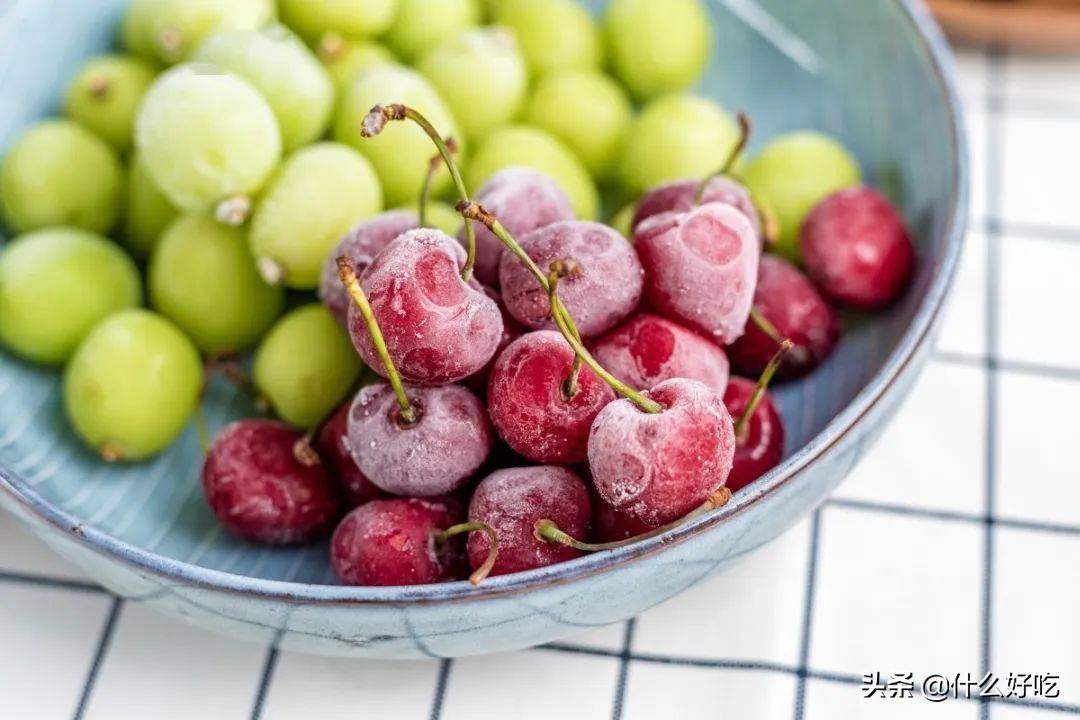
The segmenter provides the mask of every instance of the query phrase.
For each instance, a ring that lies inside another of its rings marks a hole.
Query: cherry
[[[698,381],[676,378],[659,384],[645,394],[648,398],[661,406],[662,412],[643,412],[628,400],[616,400],[602,409],[594,422],[588,443],[588,456],[595,486],[600,497],[614,508],[643,523],[654,526],[673,522],[704,502],[724,485],[732,466],[735,444],[732,420],[720,395]]]
[[[900,294],[911,277],[915,260],[913,245],[903,219],[884,196],[869,187],[856,187],[839,191],[819,203],[805,220],[800,232],[800,246],[808,274],[827,298],[839,304],[861,310],[874,310],[886,306]]]
[[[698,380],[721,394],[727,385],[729,373],[729,362],[723,349],[708,340],[676,323],[656,315],[643,313],[635,316],[593,343],[591,350],[596,359],[616,376],[637,390],[645,390],[663,381],[677,377]]]
[[[462,508],[455,500],[444,498],[422,500],[410,498],[375,500],[353,510],[340,523],[333,535],[330,551],[331,563],[341,581],[350,585],[381,586],[398,586],[437,583],[456,579],[464,575],[466,566],[463,540],[456,536],[446,536],[443,531],[460,523],[462,518]]]
[[[422,228],[403,233],[378,253],[363,275],[360,286],[368,297],[372,312],[384,334],[386,349],[406,382],[425,386],[446,384],[468,377],[483,368],[494,355],[503,333],[501,315],[495,302],[476,286],[464,281],[459,274],[465,259],[465,253],[457,242],[438,230]],[[349,312],[349,329],[355,346],[366,363],[385,377],[385,369],[373,340],[366,328],[365,320],[354,303]]]
[[[634,250],[618,232],[603,224],[583,221],[567,221],[552,224],[534,231],[520,239],[520,246],[539,267],[547,267],[552,261],[561,260],[574,263],[575,271],[564,278],[561,296],[568,310],[574,316],[579,333],[585,338],[594,337],[613,327],[636,308],[641,298],[643,269]],[[513,254],[504,252],[500,267],[500,282],[503,299],[508,311],[522,324],[533,329],[553,328],[546,289],[538,283],[530,268],[523,266]]]
[[[357,467],[377,487],[391,494],[414,497],[429,497],[447,494],[462,486],[482,465],[492,450],[493,438],[488,417],[480,400],[464,387],[452,385],[433,388],[409,387],[406,391],[412,418],[405,417],[393,387],[387,383],[377,383],[363,388],[358,392],[350,410],[348,421],[348,444]]]
[[[499,171],[484,184],[476,195],[476,199],[498,216],[509,232],[520,237],[536,229],[561,221],[572,220],[574,215],[570,201],[556,182],[546,175],[530,168],[512,166]],[[500,261],[504,250],[501,240],[489,230],[482,227],[476,230],[476,250],[475,275],[483,283],[496,286],[499,282]],[[465,228],[458,232],[458,240],[466,244]]]
[[[740,211],[724,203],[709,203],[683,213],[671,212],[653,216],[641,223],[635,232],[635,245],[645,271],[645,298],[656,311],[702,332],[722,344],[730,343],[742,334],[751,307],[760,252],[759,242],[750,223]]]
[[[304,464],[294,455],[294,445],[304,437],[302,433],[282,423],[269,420],[243,420],[225,426],[208,450],[202,473],[204,495],[212,512],[227,530],[245,540],[268,545],[287,545],[310,541],[328,533],[338,516],[340,500],[324,467],[320,463]]]
[[[794,343],[794,349],[785,356],[776,377],[789,379],[803,376],[819,365],[832,351],[838,340],[840,332],[839,321],[835,312],[822,298],[814,286],[794,265],[774,255],[764,254],[761,259],[754,301],[756,320],[747,325],[745,334],[728,348],[728,355],[733,365],[746,375],[758,375],[765,369],[783,339],[788,338]]]
[[[526,331],[506,310],[497,291],[485,286],[483,291],[498,304],[503,323],[503,332],[494,356],[481,370],[465,379],[462,383],[482,397],[486,396],[490,376],[495,364],[505,348],[515,340],[523,335]]]
[[[342,489],[347,507],[356,507],[384,496],[384,492],[370,481],[358,468],[352,454],[347,438],[348,417],[351,403],[346,403],[339,407],[319,431],[317,444],[319,454]]]
[[[624,512],[616,509],[597,497],[594,501],[594,533],[597,539],[604,543],[615,543],[637,537],[655,530],[656,526],[649,525]]]
[[[782,459],[785,440],[784,424],[767,388],[787,352],[794,346],[790,340],[784,340],[756,383],[741,377],[732,377],[724,396],[724,402],[732,416],[738,418],[734,425],[736,446],[732,470],[727,483],[728,489],[734,492],[746,486],[778,465]]]
[[[498,554],[490,574],[499,575],[528,570],[570,560],[583,554],[579,550],[561,545],[548,543],[535,535],[534,527],[539,520],[549,518],[570,533],[585,537],[590,529],[592,509],[588,490],[580,477],[568,469],[550,466],[533,467],[498,470],[482,480],[475,490],[469,508],[470,521],[484,523],[491,527],[499,543]],[[485,561],[490,551],[489,536],[474,533],[469,538],[467,547],[470,565],[475,568]]]
[[[375,256],[400,234],[420,226],[420,222],[416,214],[410,211],[388,211],[361,223],[349,231],[341,240],[334,251],[327,259],[323,269],[318,292],[321,300],[330,312],[343,326],[347,326],[348,310],[352,303],[340,279],[336,261],[338,257],[344,257],[350,261],[357,274],[361,274],[371,263]]]
[[[690,179],[674,181],[657,186],[642,197],[636,208],[631,226],[634,230],[646,219],[667,212],[688,212],[698,205],[718,202],[730,205],[739,210],[749,221],[756,236],[760,238],[762,234],[762,222],[761,217],[746,187],[729,176],[719,175],[707,179],[699,201],[698,194],[702,185],[701,181]]]
[[[514,451],[535,462],[559,464],[581,463],[585,460],[589,430],[594,419],[604,406],[615,399],[615,394],[607,384],[586,367],[576,373],[576,389],[571,394],[567,382],[574,371],[575,352],[559,333],[551,331],[536,331],[524,335],[514,341],[498,356],[490,378],[488,394],[490,416],[497,432]]]

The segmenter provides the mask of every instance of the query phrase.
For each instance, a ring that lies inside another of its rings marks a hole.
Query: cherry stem
[[[558,284],[561,278],[580,274],[580,265],[571,259],[552,261],[548,279],[548,289],[549,305],[553,313],[557,307],[565,308],[559,301],[557,295]],[[565,401],[569,401],[576,395],[579,386],[578,381],[582,360],[582,356],[575,351],[574,358],[570,372],[563,384],[562,390]],[[577,341],[581,342],[580,334],[571,318],[568,315],[563,319],[567,320],[567,325]]]
[[[452,526],[434,535],[436,542],[445,542],[454,536],[465,533],[476,532],[482,532],[488,537],[490,545],[488,555],[484,563],[471,574],[469,580],[475,586],[479,585],[489,575],[493,568],[497,558],[499,547],[497,535],[492,527],[485,523],[478,521],[472,521]]]
[[[419,222],[421,227],[428,227],[427,220],[427,213],[431,187],[436,172],[443,162],[441,155],[434,155],[429,162],[429,167],[422,184],[418,207]],[[457,144],[451,136],[446,139],[447,149],[452,153],[457,153],[459,149]]]
[[[752,306],[750,310],[749,317],[750,321],[756,326],[768,337],[780,346],[787,342],[791,342],[792,347],[790,349],[793,355],[801,362],[807,361],[807,353],[806,349],[798,346],[792,341],[783,337],[775,326],[756,306]]]
[[[459,168],[453,158],[453,153],[434,126],[420,113],[404,104],[375,105],[363,120],[361,133],[363,137],[370,138],[379,135],[389,121],[400,121],[409,120],[417,124],[429,137],[435,145],[449,172],[462,202],[470,202],[469,196]],[[460,274],[464,281],[468,282],[472,276],[476,253],[475,230],[467,217],[465,223],[467,257]]]
[[[619,541],[603,543],[588,543],[579,541],[558,528],[557,524],[548,519],[541,519],[534,524],[534,536],[543,542],[561,544],[585,552],[597,552],[619,548],[661,535],[686,524],[697,518],[725,505],[733,495],[727,487],[721,487],[710,495],[704,503],[680,519],[659,527],[651,531]]]
[[[730,152],[723,165],[717,170],[706,177],[699,183],[695,197],[695,205],[700,205],[703,199],[709,183],[715,178],[730,174],[731,168],[747,145],[751,129],[751,122],[745,113],[739,112],[737,117],[740,133],[737,143]]]
[[[350,262],[345,257],[338,257],[337,264],[340,278],[345,288],[363,317],[376,351],[384,366],[389,381],[397,398],[401,410],[400,419],[406,425],[413,425],[418,418],[415,410],[407,396],[402,381],[390,356],[385,340],[372,309]]]
[[[619,380],[606,370],[586,349],[568,311],[557,294],[559,278],[581,271],[573,261],[557,260],[551,263],[549,276],[547,280],[549,300],[552,309],[551,314],[556,325],[576,354],[575,364],[571,371],[572,375],[568,382],[576,383],[577,370],[580,366],[579,360],[586,364],[615,391],[638,406],[644,412],[654,414],[663,412],[663,406]]]
[[[734,425],[734,433],[737,441],[741,442],[745,441],[745,435],[749,421],[760,403],[773,377],[780,366],[785,355],[794,347],[794,343],[789,339],[785,339],[762,372],[744,410]]]

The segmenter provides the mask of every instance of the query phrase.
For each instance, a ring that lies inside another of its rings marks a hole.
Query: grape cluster
[[[331,563],[344,583],[377,585],[429,583],[529,570],[652,536],[717,506],[777,465],[786,451],[782,418],[765,387],[809,373],[828,358],[841,336],[838,308],[883,309],[904,291],[916,258],[903,218],[880,193],[863,185],[857,160],[834,138],[808,130],[778,137],[746,161],[749,122],[691,91],[712,51],[713,33],[703,0],[611,0],[598,23],[576,0],[132,0],[120,30],[122,50],[89,60],[67,87],[62,118],[41,121],[17,138],[0,163],[0,217],[14,237],[0,252],[0,345],[29,362],[62,367],[64,407],[76,434],[107,462],[142,461],[172,445],[198,411],[207,374],[220,373],[253,395],[263,416],[236,421],[207,446],[202,485],[208,506],[226,529],[249,542],[282,546],[332,536]],[[623,207],[607,224],[597,221],[603,207]]]

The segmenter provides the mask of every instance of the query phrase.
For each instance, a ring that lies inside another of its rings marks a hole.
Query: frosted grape
[[[244,30],[260,28],[270,23],[275,17],[274,0],[133,0],[124,17],[121,32],[122,45],[130,52],[170,64],[184,60],[205,37],[218,30]]]
[[[86,63],[68,87],[64,107],[66,115],[87,128],[109,143],[119,152],[126,152],[132,146],[136,112],[143,97],[158,72],[152,64],[136,57],[121,55],[106,55],[91,59]]]
[[[335,33],[348,37],[362,38],[381,34],[391,26],[398,8],[398,0],[277,0],[282,20],[298,33],[308,39],[315,39],[326,33]]]
[[[595,69],[603,62],[603,47],[599,29],[583,6],[575,0],[499,0],[494,18],[499,24],[508,26],[515,32],[529,67],[534,76],[562,70]]]
[[[127,183],[127,196],[122,237],[125,246],[135,258],[146,259],[162,233],[180,213],[172,204],[149,175],[140,157],[136,154],[130,162]]]
[[[382,45],[373,41],[347,39],[335,34],[327,34],[322,37],[316,47],[317,55],[333,79],[339,93],[343,93],[359,74],[372,67],[395,63],[395,58],[392,52]]]
[[[407,61],[415,61],[429,49],[469,28],[479,24],[481,17],[480,0],[400,0],[394,23],[384,37],[384,41],[394,52]]]

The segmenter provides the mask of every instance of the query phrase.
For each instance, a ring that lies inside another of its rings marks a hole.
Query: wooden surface
[[[979,45],[994,45],[1032,52],[1061,53],[1080,53],[1080,0],[927,0],[927,3],[951,38],[963,43]]]

